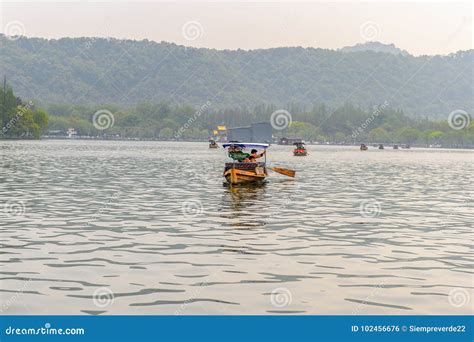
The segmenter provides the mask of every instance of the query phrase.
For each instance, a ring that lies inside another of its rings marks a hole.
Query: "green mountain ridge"
[[[0,73],[5,75],[19,96],[33,100],[42,105],[58,103],[97,105],[112,104],[129,108],[142,102],[188,104],[199,106],[211,100],[214,108],[249,107],[272,104],[282,108],[295,104],[307,107],[323,103],[329,106],[338,106],[349,103],[365,108],[387,101],[392,108],[399,108],[413,117],[444,118],[456,108],[468,111],[474,108],[474,50],[462,51],[446,56],[427,56],[395,55],[391,53],[364,51],[346,52],[313,48],[289,47],[253,50],[221,50],[186,47],[164,42],[123,40],[103,38],[65,38],[54,40],[20,37],[14,40],[0,35],[1,56]]]

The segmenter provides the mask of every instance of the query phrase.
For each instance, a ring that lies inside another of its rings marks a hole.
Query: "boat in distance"
[[[307,154],[307,150],[304,143],[302,142],[296,142],[298,143],[294,143],[295,147],[295,148],[293,151],[294,156],[306,156]]]

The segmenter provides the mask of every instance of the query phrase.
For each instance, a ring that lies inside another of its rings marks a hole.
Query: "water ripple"
[[[472,267],[474,260],[472,206],[474,153],[461,150],[370,150],[363,154],[354,147],[309,146],[311,154],[304,158],[293,158],[290,147],[272,146],[268,152],[269,164],[297,169],[295,180],[274,173],[263,187],[228,188],[222,185],[222,168],[226,157],[222,149],[210,150],[202,143],[71,141],[0,141],[0,297],[4,314],[405,314],[473,314],[469,305],[454,307],[448,302],[451,289],[461,289],[473,298]],[[270,294],[276,289],[285,289],[291,296],[291,303],[282,308],[273,306]],[[26,209],[18,216],[4,210],[5,203],[14,201]],[[94,294],[101,291],[111,296],[106,306],[98,305]],[[198,206],[194,213],[182,209],[187,201]],[[374,204],[375,212],[364,213],[364,203]]]

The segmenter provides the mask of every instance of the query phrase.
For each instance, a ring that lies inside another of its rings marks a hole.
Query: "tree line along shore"
[[[15,95],[11,87],[7,85],[0,90],[0,104],[3,126],[0,137],[4,139],[37,139],[42,136],[59,138],[71,135],[71,128],[75,137],[94,139],[169,140],[196,141],[203,141],[208,139],[217,125],[223,124],[229,127],[243,126],[253,122],[269,122],[274,112],[280,109],[274,105],[260,105],[253,108],[242,107],[228,108],[220,108],[210,102],[205,106],[196,106],[166,102],[143,102],[126,109],[113,105],[96,106],[59,104],[46,105],[44,109],[38,108],[33,101],[26,101]],[[467,113],[461,111],[461,122],[456,122],[447,112],[445,120],[436,120],[420,117],[407,116],[402,110],[393,108],[385,102],[368,108],[362,108],[349,104],[334,108],[319,103],[309,108],[290,103],[285,110],[289,115],[288,127],[274,130],[274,137],[297,137],[309,142],[337,144],[372,143],[399,144],[409,144],[415,146],[426,146],[474,148],[474,122]]]

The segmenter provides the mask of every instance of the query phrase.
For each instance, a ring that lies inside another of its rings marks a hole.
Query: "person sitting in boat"
[[[232,146],[231,148],[230,146],[228,153],[229,153],[229,157],[233,159],[233,160],[237,160],[239,162],[249,162],[248,158],[251,156],[247,153],[245,153],[243,152],[241,147],[237,146]]]
[[[250,163],[251,162],[257,162],[257,159],[260,158],[265,155],[265,149],[262,153],[258,154],[256,149],[252,149],[251,152],[250,156],[248,158]]]

